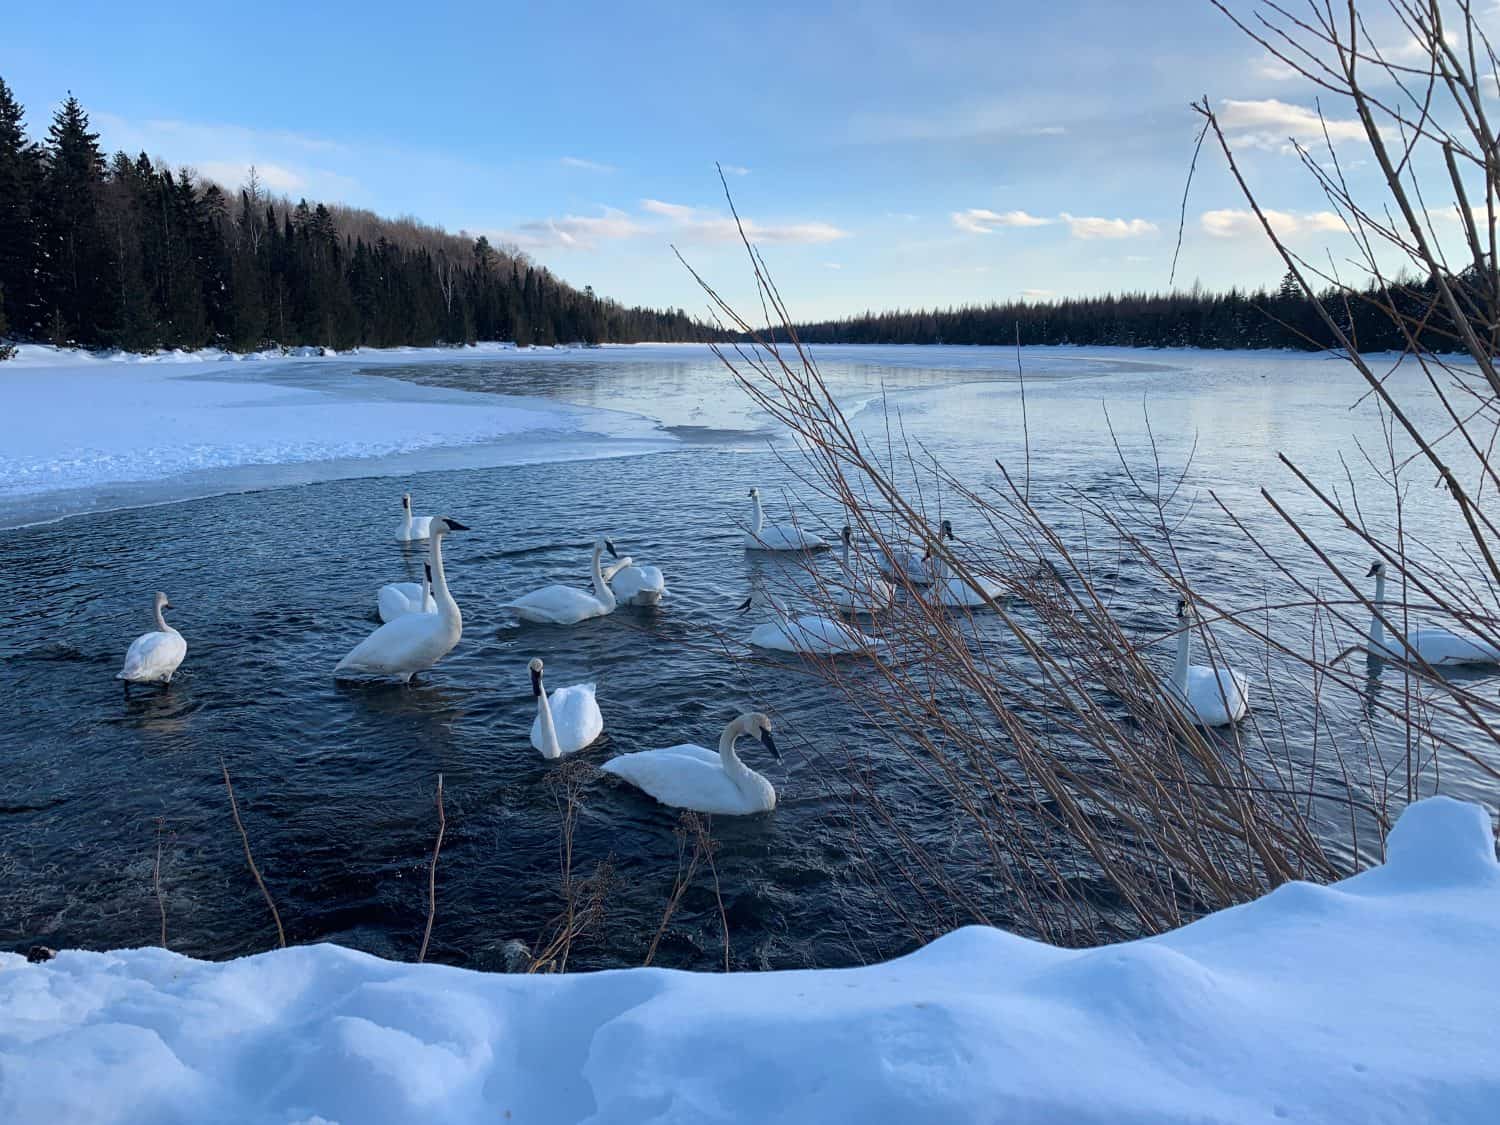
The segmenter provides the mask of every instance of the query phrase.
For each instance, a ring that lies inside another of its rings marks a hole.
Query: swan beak
[[[767,730],[761,733],[760,740],[762,744],[772,755],[778,762],[782,761],[782,757],[776,745],[771,732]]]
[[[611,540],[605,539],[605,546],[612,557],[617,558],[619,557],[616,549]]]
[[[1379,562],[1375,562],[1365,576],[1368,578],[1375,576],[1379,573],[1382,564]]]
[[[748,598],[737,607],[737,611],[742,613],[747,611],[751,608],[752,598]]]
[[[450,531],[466,531],[471,529],[467,526],[450,518],[445,520],[447,527]]]

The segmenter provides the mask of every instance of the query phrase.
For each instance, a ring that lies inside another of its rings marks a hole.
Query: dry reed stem
[[[233,819],[241,839],[247,863],[272,916],[277,931],[279,948],[285,948],[287,943],[279,914],[260,872],[254,860],[247,834],[240,817],[233,788],[224,758],[220,756],[220,763],[224,781],[230,802]]]
[[[428,907],[423,937],[417,961],[423,964],[426,956],[434,922],[436,897],[435,878],[438,861],[445,832],[446,822],[443,795],[443,775],[438,773],[435,799],[438,821],[438,828],[432,857],[429,868],[428,891]]]

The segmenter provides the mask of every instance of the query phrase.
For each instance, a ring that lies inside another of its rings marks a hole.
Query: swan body
[[[666,591],[664,576],[659,568],[652,566],[636,566],[628,555],[604,572],[604,578],[620,605],[646,606],[658,604]]]
[[[617,608],[617,599],[601,572],[600,556],[605,550],[617,557],[614,545],[607,539],[601,537],[596,540],[593,555],[593,592],[559,584],[550,585],[524,595],[510,602],[502,603],[502,608],[510,608],[523,620],[541,624],[572,625],[591,618],[607,615]]]
[[[1242,673],[1227,667],[1209,667],[1189,664],[1191,626],[1186,602],[1180,599],[1178,605],[1179,636],[1172,675],[1168,685],[1169,693],[1173,701],[1197,726],[1212,727],[1228,725],[1242,719],[1248,711],[1249,681]]]
[[[469,529],[449,517],[433,517],[428,541],[435,612],[407,613],[383,624],[357,645],[335,667],[335,678],[358,676],[395,676],[407,683],[415,674],[433,667],[456,646],[462,634],[462,615],[446,584],[441,547],[443,537],[450,532]]]
[[[877,553],[877,565],[881,573],[893,581],[904,581],[914,587],[931,586],[939,577],[932,560],[930,552],[921,552],[913,548],[893,547],[889,553],[883,552]],[[938,536],[940,540],[954,538],[950,521],[944,518],[940,525]]]
[[[821,537],[793,526],[766,523],[758,489],[753,487],[749,493],[753,506],[750,528],[742,538],[745,549],[773,551],[812,551],[825,549],[828,545]]]
[[[744,815],[774,810],[777,798],[773,785],[766,778],[743,764],[734,747],[739,738],[753,735],[778,761],[782,759],[773,739],[769,719],[762,713],[744,713],[727,725],[722,735],[717,753],[692,743],[623,755],[607,762],[600,768],[623,779],[666,805],[711,814]]]
[[[883,647],[883,642],[842,621],[813,614],[795,615],[772,595],[757,593],[739,606],[740,612],[747,612],[756,600],[763,601],[774,610],[778,620],[759,624],[751,632],[748,643],[757,648],[807,655],[842,655],[871,652]]]
[[[168,684],[185,657],[187,650],[185,639],[176,629],[166,624],[162,610],[172,608],[165,593],[158,592],[155,596],[153,609],[156,629],[138,636],[129,646],[122,667],[116,678],[125,682],[127,686],[132,683],[155,683]]]
[[[946,608],[971,610],[994,608],[1006,595],[1006,587],[1000,580],[981,574],[971,574],[972,584],[964,579],[951,574],[951,569],[945,560],[938,558],[929,558],[926,563],[929,572],[933,578],[933,586],[938,603]],[[977,592],[974,585],[980,587]]]
[[[403,494],[402,500],[403,514],[402,520],[397,529],[396,538],[398,542],[413,542],[427,540],[430,534],[433,517],[413,517],[411,497],[409,492]]]
[[[842,612],[853,615],[873,615],[889,607],[894,597],[894,587],[857,556],[851,559],[852,529],[846,524],[841,533],[841,562],[843,574],[831,591],[833,603]]]
[[[436,613],[436,603],[431,593],[431,565],[427,562],[424,566],[424,581],[420,583],[402,582],[383,585],[377,592],[377,610],[383,624],[410,613]]]
[[[596,697],[594,684],[579,684],[557,689],[548,696],[543,685],[543,661],[534,658],[529,664],[537,714],[530,731],[530,742],[546,759],[556,759],[584,748],[593,743],[603,732],[604,722]]]
[[[1377,561],[1366,575],[1376,579],[1375,605],[1377,613],[1372,615],[1368,637],[1367,652],[1372,658],[1405,661],[1415,655],[1430,666],[1479,665],[1500,664],[1500,650],[1494,645],[1475,637],[1467,637],[1442,628],[1432,627],[1419,628],[1394,638],[1395,647],[1386,643],[1384,627],[1379,615],[1384,604],[1385,562]]]

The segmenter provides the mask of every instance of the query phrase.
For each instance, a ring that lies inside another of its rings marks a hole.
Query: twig
[[[438,820],[438,829],[429,870],[428,907],[425,929],[417,960],[420,964],[425,961],[435,916],[435,877],[440,852],[444,836],[446,823],[443,796],[443,777],[440,772],[437,779],[436,794],[436,804]]]
[[[241,838],[245,856],[249,867],[270,911],[277,930],[279,948],[285,948],[287,943],[279,914],[260,872],[254,860],[246,831],[241,820],[235,795],[225,761],[221,754],[219,758],[224,781],[231,805],[233,820]]]

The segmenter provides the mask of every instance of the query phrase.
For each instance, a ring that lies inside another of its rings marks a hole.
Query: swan
[[[758,488],[753,486],[748,493],[753,503],[751,529],[743,536],[743,543],[746,549],[774,551],[814,551],[827,548],[828,544],[818,536],[795,527],[766,523]]]
[[[424,563],[424,581],[420,583],[402,582],[383,585],[377,592],[377,607],[381,623],[387,623],[405,614],[421,612],[428,613],[436,611],[436,603],[431,594],[431,563]]]
[[[536,700],[537,715],[530,730],[530,742],[546,759],[555,759],[584,748],[593,743],[603,731],[604,721],[596,699],[594,684],[579,684],[557,689],[548,698],[543,685],[543,660],[534,657],[529,664],[533,694]]]
[[[834,605],[843,613],[872,615],[886,609],[894,598],[894,587],[872,570],[867,561],[858,557],[851,559],[852,529],[847,523],[841,530],[841,562],[843,573],[841,579],[831,592]]]
[[[1495,645],[1477,638],[1463,636],[1442,628],[1428,627],[1412,630],[1402,638],[1399,634],[1393,639],[1406,653],[1413,654],[1430,666],[1451,665],[1500,664],[1500,650]],[[1376,579],[1374,607],[1369,628],[1367,653],[1375,659],[1405,660],[1406,656],[1386,644],[1381,614],[1384,604],[1386,564],[1378,559],[1365,576]]]
[[[870,652],[883,646],[883,642],[866,634],[843,621],[814,614],[795,615],[773,595],[757,590],[738,607],[739,612],[748,612],[757,599],[770,606],[779,620],[759,624],[750,633],[749,644],[759,648],[809,655],[839,655]]]
[[[1177,647],[1171,678],[1168,685],[1169,696],[1195,724],[1207,727],[1227,725],[1241,720],[1248,711],[1249,680],[1243,674],[1228,667],[1212,667],[1189,664],[1190,639],[1192,630],[1191,617],[1186,600],[1179,599],[1177,609],[1179,628]]]
[[[345,656],[335,667],[336,679],[352,675],[396,676],[406,683],[416,674],[432,667],[457,645],[462,633],[462,615],[446,583],[441,546],[442,540],[449,532],[470,530],[467,526],[445,516],[433,516],[431,520],[428,542],[435,612],[408,613],[380,626]]]
[[[502,603],[502,607],[514,610],[523,620],[545,624],[570,625],[592,618],[612,613],[617,605],[617,599],[603,577],[600,564],[601,554],[606,550],[614,557],[618,557],[613,542],[600,536],[595,542],[593,554],[593,594],[575,587],[553,584],[527,594],[510,602]]]
[[[156,592],[153,609],[156,629],[138,636],[129,646],[121,670],[115,677],[124,682],[127,693],[131,683],[155,683],[168,684],[185,657],[187,650],[186,641],[177,630],[164,621],[163,610],[173,608],[165,593]]]
[[[1007,592],[1005,584],[992,576],[971,573],[969,580],[952,575],[951,569],[945,559],[928,557],[925,561],[939,604],[949,609],[991,609],[1004,599]],[[979,591],[973,589],[977,584]]]
[[[936,577],[929,563],[932,552],[920,553],[915,548],[893,547],[890,553],[880,552],[877,556],[877,567],[886,577],[897,581],[904,580],[912,586],[927,586],[933,584]],[[951,540],[955,538],[950,520],[942,519],[938,534],[939,541],[944,539]]]
[[[622,755],[603,764],[602,770],[622,778],[664,804],[710,814],[741,815],[772,811],[776,804],[776,791],[768,780],[742,763],[734,748],[740,737],[755,736],[777,761],[781,760],[767,715],[756,713],[743,713],[724,728],[717,753],[692,743]]]
[[[422,541],[429,538],[433,516],[414,517],[412,513],[411,495],[408,491],[402,496],[403,517],[396,534],[397,542],[409,542]]]
[[[614,564],[603,573],[604,581],[609,585],[619,604],[625,605],[646,606],[658,604],[666,591],[664,577],[660,569],[652,566],[636,567],[631,557],[627,556]]]

